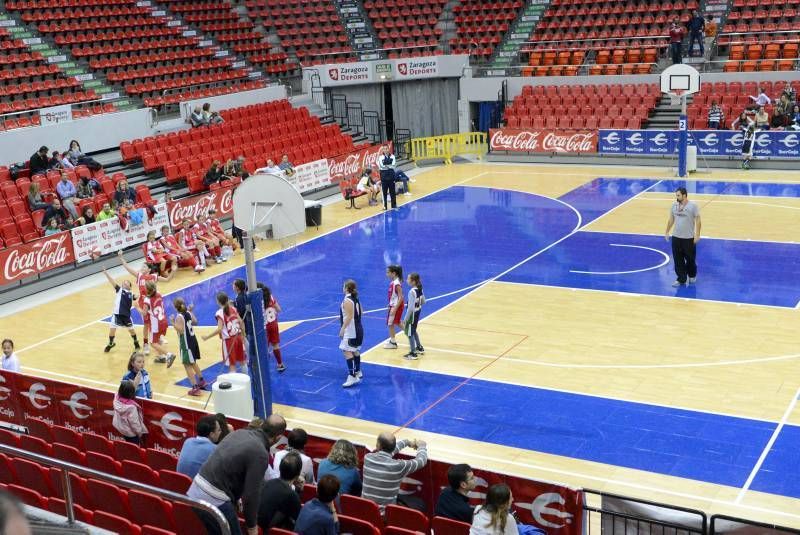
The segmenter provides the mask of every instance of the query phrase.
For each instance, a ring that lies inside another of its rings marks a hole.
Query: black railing
[[[721,515],[713,515],[710,520],[710,535],[719,535],[735,533],[757,533],[760,535],[796,535],[800,534],[800,529],[785,527],[773,524],[757,522],[749,520]]]
[[[361,134],[364,130],[363,111],[361,103],[355,102],[346,102],[347,119],[349,127],[357,134]]]
[[[339,123],[343,127],[348,127],[349,125],[348,121],[347,104],[346,96],[342,94],[331,93],[332,115],[335,121]]]
[[[399,159],[410,159],[410,146],[409,142],[413,136],[409,129],[396,129],[395,131],[393,140],[394,144],[394,152]]]
[[[708,528],[708,518],[702,511],[642,500],[591,490],[584,490],[584,504],[586,535],[592,535],[592,530],[599,528],[601,535],[638,535],[644,533],[651,535],[706,535]],[[596,505],[588,503],[599,499],[600,504]],[[599,514],[599,518],[591,518]]]

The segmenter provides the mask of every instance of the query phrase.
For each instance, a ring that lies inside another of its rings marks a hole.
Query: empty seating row
[[[728,55],[728,60],[736,60],[781,59],[797,59],[799,44],[794,42],[792,43],[772,43],[764,45],[760,43],[745,44],[731,44],[729,48]]]
[[[466,45],[462,43],[450,43],[456,53],[467,52],[480,59],[491,56],[495,48],[516,18],[524,3],[520,0],[513,0],[505,2],[488,3],[481,0],[463,0],[454,10],[457,36],[475,36],[475,47],[471,48],[471,43]],[[475,15],[476,10],[479,14]]]
[[[795,70],[795,60],[786,59],[780,60],[773,60],[768,59],[757,61],[753,60],[737,61],[726,61],[723,66],[723,72],[744,72],[767,71],[790,71]]]

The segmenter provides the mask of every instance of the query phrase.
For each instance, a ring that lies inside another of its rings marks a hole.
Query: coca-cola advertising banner
[[[93,256],[107,254],[145,242],[148,232],[154,230],[159,237],[161,227],[168,224],[167,206],[163,203],[155,206],[156,213],[152,218],[148,218],[146,210],[142,209],[142,221],[137,224],[132,220],[128,221],[127,227],[123,230],[117,217],[100,221],[72,229],[72,242],[76,263],[91,259]]]
[[[180,225],[183,220],[188,218],[194,221],[199,213],[206,213],[212,206],[216,211],[216,217],[219,219],[226,219],[233,216],[233,196],[234,186],[219,189],[200,195],[188,197],[173,201],[168,202],[169,223],[173,228]]]
[[[299,165],[294,168],[295,174],[290,177],[285,178],[297,188],[300,193],[322,188],[331,185],[331,178],[329,170],[328,160],[323,159]]]
[[[381,145],[374,145],[346,155],[342,155],[328,159],[328,164],[330,176],[331,184],[337,184],[341,179],[354,176],[359,175],[364,167],[371,167],[377,165],[377,159],[380,152]],[[393,144],[390,142],[386,144],[392,152]]]
[[[490,150],[495,151],[553,153],[571,154],[576,153],[597,153],[597,144],[598,134],[596,130],[577,130],[523,129],[515,129],[503,128],[501,129],[490,129]]]
[[[0,285],[7,284],[14,281],[41,273],[72,262],[75,258],[71,237],[69,231],[44,237],[34,241],[7,248],[0,251],[0,261],[3,267],[2,279]]]

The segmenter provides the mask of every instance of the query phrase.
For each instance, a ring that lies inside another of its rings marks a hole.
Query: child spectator
[[[96,215],[96,221],[101,221],[115,217],[116,215],[115,211],[111,207],[110,203],[107,202],[103,204],[101,211]]]
[[[49,236],[61,232],[61,228],[59,227],[58,222],[56,218],[51,218],[48,222],[47,226],[45,228],[45,236]],[[65,224],[66,226],[66,221]]]
[[[112,420],[112,425],[123,437],[125,441],[143,446],[145,441],[147,430],[144,424],[143,414],[140,405],[135,401],[136,393],[136,387],[133,381],[125,380],[121,383],[113,402],[114,412]]]
[[[718,104],[715,99],[712,103],[708,113],[708,129],[719,129],[724,123],[724,113],[722,109]]]
[[[378,205],[378,196],[380,192],[380,181],[373,174],[371,168],[366,167],[362,169],[362,173],[357,187],[359,191],[367,192],[369,196],[368,203],[369,206]]]
[[[203,114],[200,106],[196,106],[193,110],[191,114],[189,119],[192,127],[197,127],[204,126],[208,124]]]
[[[284,173],[286,177],[290,177],[294,175],[295,171],[292,164],[289,160],[288,155],[284,154],[280,163],[278,166]]]
[[[123,381],[132,381],[136,389],[136,397],[143,398],[152,399],[152,392],[149,374],[144,368],[145,364],[145,356],[136,350],[130,357],[128,365],[128,372],[122,378]]]
[[[20,372],[20,365],[19,360],[14,351],[14,342],[10,339],[4,339],[2,342],[2,361],[0,364],[0,369],[13,372]]]

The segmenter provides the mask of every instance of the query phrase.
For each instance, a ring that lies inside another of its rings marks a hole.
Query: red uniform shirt
[[[669,33],[671,43],[679,43],[683,40],[685,33],[683,28],[679,27],[673,27],[675,28],[670,28]]]
[[[210,229],[215,233],[220,234],[224,234],[224,229],[222,228],[220,223],[218,219],[214,218],[212,219],[208,219],[208,224]]]
[[[145,302],[148,306],[151,326],[151,332],[166,334],[168,323],[162,297],[159,293],[156,293],[151,296],[145,298]]]
[[[159,242],[162,248],[170,253],[177,254],[181,252],[181,248],[174,235],[165,235],[160,238]]]
[[[239,320],[240,318],[234,306],[228,306],[228,312],[226,315],[224,309],[220,308],[214,316],[218,319],[222,319],[223,327],[220,336],[224,339],[229,339],[238,336],[241,332]]]
[[[193,229],[181,229],[177,234],[177,238],[179,243],[183,248],[190,249],[197,249],[195,241],[196,238]]]
[[[139,308],[143,309],[144,305],[144,301],[146,297],[146,283],[149,282],[157,283],[158,279],[158,275],[154,274],[137,273],[136,283],[139,294]],[[145,323],[149,323],[149,317],[142,318]]]
[[[165,252],[157,240],[151,242],[149,241],[144,244],[146,254],[146,258],[148,262],[160,262]]]

